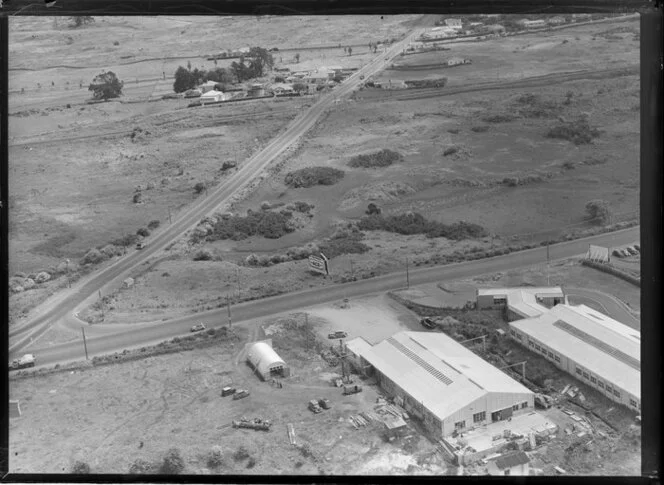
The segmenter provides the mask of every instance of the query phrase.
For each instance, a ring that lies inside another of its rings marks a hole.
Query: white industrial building
[[[506,308],[507,318],[510,321],[525,318],[536,317],[549,310],[550,307],[566,302],[565,296],[561,287],[514,287],[510,288],[478,288],[476,295],[476,304],[479,309],[493,309]]]
[[[565,304],[561,304],[536,317],[510,322],[510,337],[527,347],[532,351],[538,352],[557,366],[614,401],[623,404],[637,412],[640,410],[640,332],[584,305],[573,306]]]
[[[382,389],[389,394],[410,413],[421,419],[426,428],[435,436],[439,438],[489,423],[509,419],[515,413],[532,411],[534,395],[531,391],[444,333],[415,332],[401,332],[373,346],[360,337],[346,343],[347,359],[355,368],[368,375],[375,376]]]
[[[224,101],[231,99],[229,95],[220,91],[215,90],[211,90],[204,93],[199,97],[201,105],[204,105],[210,103]]]
[[[248,344],[247,360],[264,381],[271,377],[278,376],[286,377],[290,374],[290,370],[286,364],[273,349],[271,339]]]

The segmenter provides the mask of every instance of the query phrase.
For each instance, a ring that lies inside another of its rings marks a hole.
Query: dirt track
[[[387,91],[385,95],[377,99],[412,100],[423,99],[446,96],[463,93],[507,89],[541,87],[573,81],[592,79],[603,79],[614,77],[637,75],[639,74],[639,65],[627,68],[608,69],[592,71],[583,71],[568,73],[558,73],[535,77],[514,81],[510,81],[498,83],[484,83],[458,88],[431,88],[419,89],[414,92],[396,93]]]

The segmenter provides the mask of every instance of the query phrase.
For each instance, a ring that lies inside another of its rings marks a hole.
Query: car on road
[[[249,391],[244,389],[239,389],[241,390],[237,390],[233,395],[233,400],[236,400],[244,398],[250,395],[250,393]]]
[[[328,334],[328,338],[331,339],[338,339],[345,338],[347,337],[347,333],[343,331],[335,331],[337,332],[330,333]]]
[[[136,249],[142,249],[146,247],[146,243],[144,242],[140,242],[136,244]]]
[[[425,317],[420,320],[421,325],[425,326],[427,328],[432,329],[436,326],[434,322],[431,318],[427,317]]]
[[[359,79],[362,80],[364,80],[365,76],[364,75],[360,75]]]
[[[31,367],[34,367],[36,363],[36,357],[32,354],[26,354],[21,357],[17,359],[15,359],[9,363],[9,370],[14,370]]]
[[[199,323],[191,327],[190,331],[193,332],[198,332],[202,331],[206,329],[205,325],[203,323]]]

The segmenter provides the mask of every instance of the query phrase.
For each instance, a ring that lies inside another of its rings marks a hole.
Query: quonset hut
[[[271,339],[257,342],[248,345],[247,360],[256,372],[264,380],[277,376],[286,377],[290,375],[290,370],[283,359],[273,350]]]

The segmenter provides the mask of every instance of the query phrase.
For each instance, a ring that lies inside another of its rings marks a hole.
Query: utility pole
[[[232,322],[231,310],[230,299],[228,293],[226,296],[227,301],[228,317],[228,326],[230,330]]]
[[[407,288],[409,288],[409,268],[408,259],[406,256],[406,274],[407,284]]]
[[[240,271],[238,266],[236,269],[237,280],[238,292],[238,302],[241,298],[241,290],[240,275]]]
[[[169,223],[170,224],[172,224],[171,213],[171,209],[169,205],[168,209]]]
[[[89,360],[86,339],[84,328],[85,327],[81,327],[83,338],[84,348],[85,350],[86,360]]]
[[[523,361],[518,363],[506,366],[499,368],[499,370],[503,370],[508,368],[513,367],[520,365],[522,366],[522,377],[524,381],[526,378],[525,370],[526,362],[528,361]]]
[[[352,259],[351,259],[349,255],[350,268],[351,274],[351,276],[354,276],[353,263]]]

